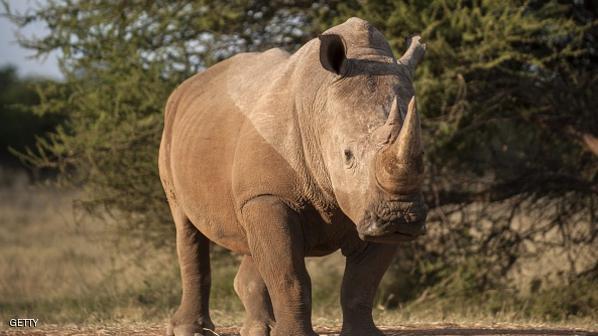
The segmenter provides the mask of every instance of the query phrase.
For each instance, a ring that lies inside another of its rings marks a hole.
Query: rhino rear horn
[[[402,118],[400,110],[398,106],[398,99],[399,98],[395,97],[392,102],[388,117],[384,125],[383,125],[375,131],[373,135],[378,143],[385,145],[393,142],[396,137],[399,130],[402,122]]]

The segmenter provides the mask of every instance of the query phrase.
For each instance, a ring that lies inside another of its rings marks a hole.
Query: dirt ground
[[[513,335],[521,336],[528,335],[547,335],[551,336],[572,335],[598,335],[598,329],[591,330],[556,328],[528,327],[503,327],[491,326],[485,327],[477,326],[473,327],[448,324],[449,325],[406,325],[381,327],[387,336],[428,335]],[[91,327],[69,326],[46,326],[39,328],[12,330],[0,330],[0,335],[31,335],[35,336],[48,335],[72,336],[91,335],[104,335],[153,336],[164,335],[164,327],[160,325],[152,325],[148,326],[134,325],[129,327],[121,326],[97,326]],[[213,332],[206,332],[204,336],[238,336],[239,328],[220,328]],[[315,328],[320,335],[335,336],[339,334],[339,328]]]

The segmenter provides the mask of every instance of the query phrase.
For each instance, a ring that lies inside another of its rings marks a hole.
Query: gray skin
[[[343,318],[342,335],[382,335],[372,320],[372,305],[377,286],[393,257],[398,242],[411,240],[424,233],[427,210],[420,192],[423,173],[420,127],[415,105],[412,78],[416,65],[423,56],[425,47],[417,37],[412,38],[407,52],[397,61],[381,33],[361,19],[352,18],[307,43],[293,55],[276,48],[262,53],[243,53],[217,64],[185,81],[170,96],[165,111],[165,123],[159,156],[160,177],[174,218],[183,292],[180,306],[173,316],[168,329],[168,335],[209,335],[204,329],[214,329],[209,312],[210,273],[209,244],[213,242],[244,256],[233,285],[246,309],[246,319],[240,334],[244,336],[312,336],[310,279],[304,263],[305,256],[322,256],[340,249],[347,260],[341,291]]]

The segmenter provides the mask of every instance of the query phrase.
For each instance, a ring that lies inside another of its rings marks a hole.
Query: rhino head
[[[343,212],[355,223],[360,239],[370,241],[391,243],[412,240],[426,232],[425,221],[428,212],[421,191],[424,176],[423,155],[420,120],[418,116],[412,79],[417,65],[424,55],[425,47],[417,36],[411,38],[408,49],[398,61],[394,57],[388,44],[381,33],[361,19],[351,19],[344,24],[336,27],[320,36],[320,64],[327,72],[330,80],[322,92],[324,123],[320,138],[324,161],[335,198]]]

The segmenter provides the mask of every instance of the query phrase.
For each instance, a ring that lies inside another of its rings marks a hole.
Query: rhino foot
[[[240,333],[241,336],[270,336],[270,327],[265,323],[254,323],[250,325],[245,325],[241,328]]]
[[[215,334],[212,332],[215,328],[211,320],[206,323],[201,323],[179,324],[169,323],[166,333],[167,336],[211,336]]]

